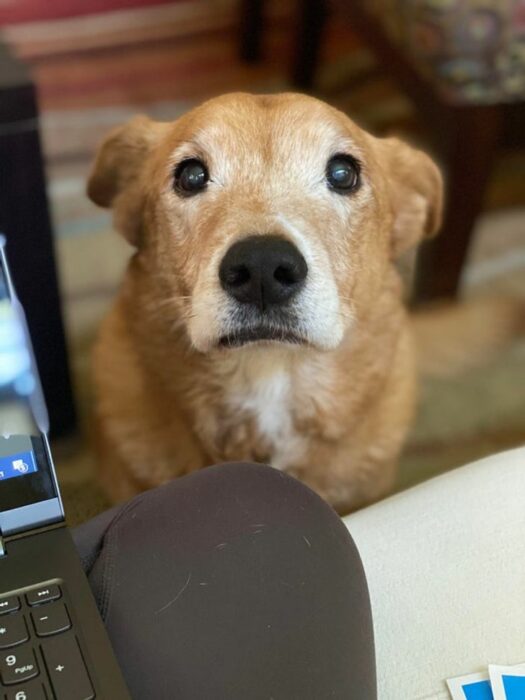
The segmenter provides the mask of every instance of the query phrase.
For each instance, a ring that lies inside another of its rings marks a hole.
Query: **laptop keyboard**
[[[0,595],[0,700],[91,700],[95,695],[72,622],[62,584],[46,583],[5,596]]]

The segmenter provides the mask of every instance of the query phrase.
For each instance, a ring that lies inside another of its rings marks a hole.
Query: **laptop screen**
[[[46,423],[44,405],[22,309],[10,284],[5,258],[0,247],[0,529],[15,528],[17,523],[24,527],[31,524],[22,522],[29,513],[25,507],[59,498],[45,434],[46,426],[39,425],[39,413],[41,422]],[[30,511],[38,516],[37,510]]]

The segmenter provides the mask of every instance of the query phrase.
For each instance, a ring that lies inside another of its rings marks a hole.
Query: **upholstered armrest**
[[[456,0],[452,2],[441,0],[422,0],[416,3],[408,3],[403,0],[360,0],[363,8],[377,19],[390,39],[410,55],[411,59],[424,72],[443,83],[456,100],[478,103],[494,103],[523,100],[525,96],[525,13],[520,3],[504,3],[494,0],[481,4],[475,0]]]
[[[345,522],[361,554],[370,590],[376,647],[379,690],[379,700],[404,700],[448,698],[443,681],[447,678],[481,670],[489,663],[510,664],[525,662],[525,456],[525,447],[493,456],[448,473],[345,518]]]

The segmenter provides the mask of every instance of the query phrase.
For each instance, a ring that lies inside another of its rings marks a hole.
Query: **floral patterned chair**
[[[525,129],[525,0],[302,0],[299,4],[300,14],[292,79],[295,85],[303,89],[311,89],[317,65],[325,16],[332,10],[345,20],[376,56],[386,72],[411,99],[421,113],[441,157],[447,184],[447,205],[441,235],[421,248],[415,282],[415,302],[456,295],[474,224],[482,207],[484,194],[498,146],[502,144],[523,145]],[[261,0],[244,0],[244,26],[248,31],[243,42],[245,56],[252,59],[257,57],[256,9],[261,17]]]
[[[381,24],[391,41],[403,48],[408,58],[432,81],[439,83],[440,88],[448,93],[449,99],[483,104],[506,102],[523,99],[525,92],[525,1],[515,0],[368,0],[367,5],[369,11]]]

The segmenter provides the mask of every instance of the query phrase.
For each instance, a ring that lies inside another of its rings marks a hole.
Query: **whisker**
[[[172,304],[177,301],[181,301],[188,300],[192,298],[191,296],[184,296],[180,295],[182,296],[175,296],[164,299],[159,300],[154,302],[155,306],[155,307],[164,306]]]

